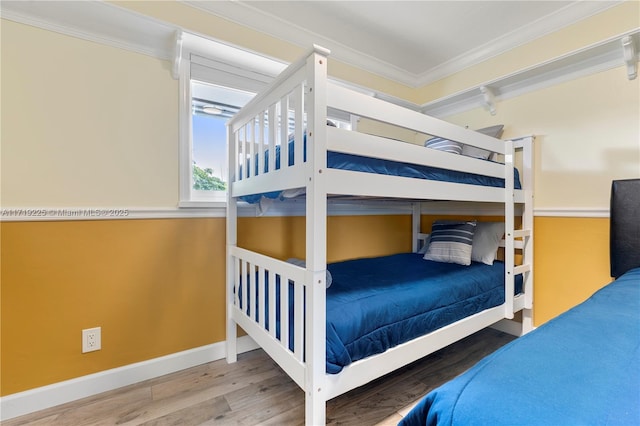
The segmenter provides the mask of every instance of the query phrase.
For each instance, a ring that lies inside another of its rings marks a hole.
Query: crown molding
[[[625,41],[636,46],[640,46],[640,27],[630,31],[549,60],[498,78],[421,105],[420,111],[426,114],[437,117],[444,117],[481,107],[490,107],[495,109],[498,102],[553,85],[611,69],[628,65],[630,61],[639,61],[638,53],[634,52],[636,58],[629,61],[624,58]],[[487,98],[483,93],[483,89],[491,93],[491,105],[487,105]],[[632,79],[636,77],[630,72],[627,78]]]
[[[101,1],[64,2],[1,1],[0,14],[2,18],[94,42],[166,60],[174,60],[176,56],[176,35],[181,28],[113,4]],[[484,106],[491,110],[500,101],[561,82],[624,65],[630,70],[630,78],[635,65],[629,52],[635,53],[637,62],[640,40],[640,29],[630,32],[479,85],[421,105],[386,94],[370,90],[350,82],[341,82],[349,87],[390,102],[437,117],[442,117]],[[434,70],[433,78],[439,78],[516,46],[532,39],[537,34],[548,33],[621,3],[614,2],[574,2],[556,13],[519,30],[517,34],[506,35],[496,42],[496,46],[485,46],[457,61],[444,64],[438,70]],[[338,45],[307,31],[299,40],[305,46],[324,41],[325,46],[332,49],[331,57],[390,79],[413,86],[429,81],[430,77],[412,75],[398,80],[402,72],[394,66],[381,71],[380,62],[342,45]],[[296,30],[305,33],[304,29],[287,25],[274,25],[265,14],[239,2],[219,1],[210,2],[184,1],[185,5],[235,21],[248,20],[251,26],[266,25],[271,29],[280,28],[282,37],[295,38]],[[185,33],[183,37],[193,39],[189,46],[198,46],[197,39],[207,40],[206,37]],[[635,49],[624,50],[625,36]],[[491,94],[488,106],[486,92]],[[284,63],[278,63],[276,67],[283,67]]]
[[[332,39],[313,32],[301,26],[293,24],[240,1],[213,1],[181,0],[182,3],[206,13],[209,13],[301,47],[306,49],[310,44],[320,44],[330,49],[332,58],[413,88],[420,87],[477,64],[548,34],[575,23],[622,3],[621,0],[602,2],[576,1],[553,13],[508,33],[484,45],[469,51],[443,64],[419,74],[411,73],[392,64],[372,57]]]
[[[477,47],[418,76],[414,83],[417,88],[441,79],[518,47],[602,12],[623,2],[617,0],[604,2],[592,1],[584,1],[574,2],[555,12],[518,29],[507,33],[485,45]]]
[[[5,19],[70,36],[166,60],[173,57],[175,31],[178,27],[152,18],[113,4],[100,1],[61,2],[57,1],[1,1],[0,6],[0,16]]]
[[[339,61],[402,84],[415,88],[419,78],[417,74],[410,73],[394,65],[380,60],[334,40],[311,31],[244,3],[235,1],[215,1],[181,0],[182,3],[203,12],[211,14],[276,38],[299,47],[305,50],[311,45],[318,44],[331,50],[331,57]]]

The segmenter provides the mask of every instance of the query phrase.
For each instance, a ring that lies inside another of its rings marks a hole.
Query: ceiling
[[[579,21],[622,2],[617,0],[544,1],[540,0],[463,1],[421,0],[412,1],[364,0],[291,1],[249,0],[181,0],[183,5],[197,9],[198,13],[213,14],[308,50],[313,43],[331,49],[331,58],[412,87],[420,87]],[[15,1],[1,0],[0,13],[3,18],[169,60],[174,58],[175,36],[178,26],[136,13],[112,1]]]
[[[333,58],[414,87],[426,84],[571,24],[620,3],[616,1],[386,1],[236,1],[182,1],[191,6],[252,28],[306,49],[314,43],[330,49]]]

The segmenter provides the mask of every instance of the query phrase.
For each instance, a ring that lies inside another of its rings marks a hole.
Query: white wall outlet
[[[86,329],[82,330],[82,353],[100,350],[101,348],[101,327],[95,327],[97,328]]]

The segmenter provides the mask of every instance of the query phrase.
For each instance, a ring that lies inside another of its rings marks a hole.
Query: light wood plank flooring
[[[304,394],[290,378],[260,349],[240,355],[237,363],[227,364],[225,360],[216,361],[105,393],[2,422],[2,426],[35,425],[67,425],[71,426],[92,425],[304,425]],[[329,401],[327,405],[327,423],[331,425],[395,425],[425,393],[466,370],[483,357],[515,338],[492,329],[486,329],[384,377]]]

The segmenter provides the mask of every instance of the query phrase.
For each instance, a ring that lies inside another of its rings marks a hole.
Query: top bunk
[[[525,203],[532,194],[532,136],[515,140],[500,140],[355,91],[327,79],[327,50],[315,46],[309,53],[283,71],[266,90],[258,94],[228,122],[229,160],[229,199],[255,203],[264,198],[288,198],[304,194],[308,197],[342,196],[389,198],[411,200],[446,200],[501,203]],[[428,148],[412,143],[340,128],[328,124],[331,117],[363,118],[431,137]],[[475,148],[482,158],[460,155],[463,146]],[[516,152],[521,152],[520,162],[521,173],[514,167]],[[489,157],[502,159],[492,162]]]

